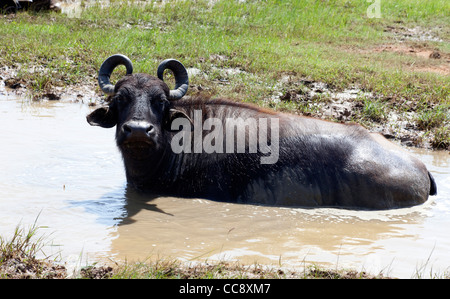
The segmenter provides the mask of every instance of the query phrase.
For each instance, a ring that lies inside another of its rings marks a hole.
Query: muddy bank
[[[0,95],[7,95],[9,94],[21,96],[34,101],[49,100],[61,100],[81,102],[91,105],[95,105],[103,100],[103,94],[97,86],[95,79],[88,77],[84,79],[86,83],[80,84],[75,84],[63,86],[63,84],[53,84],[49,82],[39,90],[36,90],[33,86],[34,83],[19,74],[20,67],[16,68],[5,66],[0,66]],[[26,71],[30,73],[41,72],[46,72],[46,70],[42,68],[37,67]]]
[[[387,43],[366,49],[351,49],[350,52],[354,52],[360,54],[372,54],[377,53],[394,54],[400,56],[405,56],[414,57],[419,59],[413,63],[404,66],[405,69],[409,71],[434,73],[446,76],[450,75],[450,54],[442,51],[438,48],[423,41],[405,42]]]
[[[269,268],[258,265],[246,266],[235,263],[219,262],[221,263],[203,263],[199,264],[181,263],[176,261],[168,262],[160,262],[153,264],[144,265],[140,263],[133,265],[116,265],[116,267],[104,266],[89,266],[81,268],[78,272],[70,274],[65,267],[50,260],[28,259],[16,258],[14,259],[8,259],[0,264],[0,278],[15,279],[126,279],[134,278],[137,279],[153,279],[157,278],[162,279],[233,279],[237,278],[244,279],[387,279],[391,279],[381,274],[377,275],[351,270],[339,270],[325,269],[314,267],[308,269],[296,271],[277,268]]]
[[[297,114],[345,123],[350,122],[360,123],[371,131],[380,133],[387,138],[406,146],[430,149],[441,149],[450,150],[450,133],[449,126],[450,116],[444,111],[442,117],[438,118],[430,125],[422,120],[423,107],[419,107],[413,100],[384,97],[363,89],[356,84],[340,91],[328,83],[306,79],[300,79],[295,75],[286,74],[280,79],[267,97],[263,98],[260,103],[271,108]],[[63,101],[80,102],[92,106],[104,104],[105,97],[96,83],[96,78],[86,77],[83,84],[74,84],[66,86],[54,86],[50,83],[42,89],[37,91],[32,88],[32,84],[19,76],[17,69],[4,66],[0,68],[0,95],[13,94],[23,96],[36,101]],[[427,51],[417,52],[407,48],[396,47],[387,49],[392,50],[407,51],[414,54],[421,55],[426,52],[429,57],[438,56],[439,52]],[[192,84],[187,95],[208,93],[210,88]],[[192,68],[187,70],[193,76],[208,76],[198,69]],[[211,87],[223,85],[222,80],[210,80]],[[430,103],[426,110],[432,111],[440,105]],[[219,69],[227,74],[238,72],[233,69]],[[293,104],[288,109],[281,107],[283,103]],[[380,48],[384,52],[386,48]]]
[[[418,104],[411,100],[405,99],[395,99],[379,95],[361,88],[357,85],[351,86],[342,90],[337,89],[327,83],[304,79],[292,82],[290,75],[286,75],[280,80],[278,88],[271,97],[265,100],[269,107],[275,108],[281,103],[290,103],[297,107],[296,111],[287,111],[298,114],[346,123],[351,122],[360,123],[372,132],[377,132],[392,140],[407,146],[431,149],[450,149],[448,130],[449,116],[447,112],[440,118],[443,122],[432,126],[442,126],[445,136],[437,136],[438,130],[430,130],[431,126],[424,125],[421,121],[423,111],[419,111]],[[428,108],[431,112],[440,105],[430,103]]]

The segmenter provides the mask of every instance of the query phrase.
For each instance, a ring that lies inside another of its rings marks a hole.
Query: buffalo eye
[[[160,106],[163,110],[169,105],[169,101],[167,100],[165,96],[161,95],[163,96],[156,97],[155,101],[153,102],[157,105]]]
[[[127,102],[127,98],[125,96],[121,95],[117,95],[114,99],[118,104],[125,104]]]

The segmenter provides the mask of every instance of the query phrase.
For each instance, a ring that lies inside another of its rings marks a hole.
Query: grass
[[[306,76],[341,87],[357,82],[363,87],[385,94],[394,94],[398,96],[414,93],[426,94],[430,101],[439,101],[443,94],[448,96],[448,90],[443,92],[442,87],[448,86],[448,79],[437,76],[410,75],[398,70],[398,64],[394,68],[378,59],[379,55],[361,55],[347,50],[352,47],[365,48],[388,40],[390,35],[383,31],[386,25],[399,20],[411,26],[434,23],[445,25],[450,20],[443,12],[450,6],[444,1],[432,1],[434,5],[426,5],[419,1],[396,1],[395,5],[383,2],[383,19],[370,19],[366,17],[367,4],[363,1],[306,1],[245,1],[218,1],[212,6],[209,1],[170,1],[163,5],[153,3],[126,6],[118,2],[106,7],[95,5],[86,9],[78,19],[52,13],[38,14],[31,12],[19,13],[15,18],[3,18],[0,24],[2,28],[1,63],[9,65],[21,65],[24,69],[37,64],[48,70],[48,79],[37,78],[34,84],[37,89],[47,87],[42,81],[61,85],[81,82],[96,75],[96,71],[105,57],[114,53],[126,53],[135,63],[136,71],[154,73],[159,61],[168,57],[176,57],[184,62],[187,66],[200,68],[204,73],[211,74],[211,65],[221,68],[237,68],[257,76],[257,82],[244,92],[233,92],[234,86],[217,88],[217,93],[239,99],[258,102],[276,82],[284,72],[295,72],[299,77]],[[196,78],[193,83],[211,85],[207,81]],[[400,64],[407,60],[403,57],[390,58]],[[214,55],[222,55],[225,59],[218,61],[214,59]],[[430,46],[447,47],[446,43],[442,46],[430,42]],[[444,37],[448,39],[448,32],[444,32]]]
[[[160,260],[152,263],[142,263],[140,262],[129,265],[122,265],[113,270],[112,268],[108,278],[123,279],[187,279],[375,279],[386,278],[382,275],[372,275],[365,272],[361,272],[350,270],[337,270],[325,269],[316,265],[311,266],[299,271],[291,270],[285,270],[257,264],[251,265],[243,265],[236,262],[220,262],[212,263],[206,262],[199,264],[190,264],[182,263],[176,260]]]
[[[167,57],[177,57],[187,65],[207,70],[208,65],[212,63],[219,67],[237,67],[271,82],[281,73],[291,71],[342,87],[365,77],[371,82],[362,82],[382,90],[386,88],[380,84],[388,77],[408,83],[410,79],[392,70],[378,72],[387,66],[377,62],[376,56],[367,58],[344,51],[350,46],[365,47],[386,41],[388,36],[383,30],[385,25],[400,19],[404,22],[418,24],[431,22],[445,25],[449,18],[442,12],[450,6],[444,1],[433,1],[434,5],[425,5],[418,1],[397,1],[395,6],[385,2],[382,9],[386,16],[380,19],[370,19],[366,17],[367,3],[360,1],[308,1],[248,1],[244,3],[236,1],[217,1],[213,6],[207,1],[170,1],[163,5],[153,3],[127,6],[114,2],[108,7],[93,6],[86,9],[78,20],[51,13],[37,14],[30,12],[20,13],[14,18],[2,18],[2,62],[8,64],[40,64],[55,72],[54,78],[57,82],[67,75],[67,82],[77,82],[82,75],[93,75],[105,57],[116,52],[125,53],[135,61],[137,71],[154,72],[159,61]],[[219,63],[210,57],[215,53],[228,58]],[[403,88],[402,82],[394,82],[393,86]],[[375,78],[367,78],[367,69]],[[402,18],[405,9],[409,17]],[[244,93],[244,97],[253,97]],[[37,42],[41,47],[34,47]],[[420,17],[416,15],[420,9]]]
[[[10,241],[0,237],[0,278],[28,279],[31,278],[41,279],[56,278],[66,278],[65,268],[56,264],[54,259],[48,256],[44,256],[44,258],[37,258],[37,255],[42,252],[44,245],[44,236],[37,237],[36,233],[39,228],[35,223],[27,230],[17,225]]]
[[[433,110],[425,110],[420,114],[418,115],[416,123],[422,129],[428,130],[442,125],[448,123],[450,120],[450,113],[449,115],[450,107],[450,103],[446,103],[448,104],[435,106]]]
[[[379,122],[383,121],[387,118],[386,111],[386,104],[378,100],[373,100],[369,98],[364,100],[362,115],[366,118],[372,121]]]

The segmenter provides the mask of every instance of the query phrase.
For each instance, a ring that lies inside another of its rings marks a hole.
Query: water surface
[[[376,274],[380,272],[397,277],[410,278],[418,273],[422,276],[438,275],[450,270],[450,157],[449,152],[407,149],[425,163],[437,181],[439,194],[423,205],[411,208],[386,211],[360,211],[324,208],[316,209],[286,208],[222,203],[201,199],[188,199],[168,197],[144,198],[127,189],[121,157],[114,143],[114,130],[89,126],[84,117],[93,109],[82,103],[67,101],[53,101],[35,102],[2,94],[0,98],[0,124],[3,129],[0,153],[0,236],[10,236],[18,224],[26,228],[36,222],[39,227],[38,234],[45,235],[46,245],[43,253],[57,257],[70,266],[81,266],[108,258],[116,261],[173,258],[189,261],[210,261],[235,260],[250,264],[257,263],[289,268],[300,267],[314,263],[328,267],[351,268]]]

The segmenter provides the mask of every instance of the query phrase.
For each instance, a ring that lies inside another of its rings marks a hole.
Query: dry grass
[[[41,259],[36,258],[36,255],[41,252],[44,245],[43,241],[43,237],[36,238],[36,232],[38,228],[35,224],[28,230],[26,230],[17,226],[11,239],[9,240],[0,237],[0,278],[17,279],[42,279],[65,278],[66,274],[65,267],[57,264],[48,257]]]

